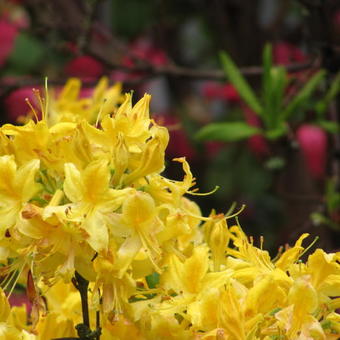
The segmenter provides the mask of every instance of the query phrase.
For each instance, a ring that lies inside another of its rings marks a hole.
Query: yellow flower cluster
[[[174,159],[183,167],[184,177],[182,181],[171,180],[161,175],[164,168],[164,154],[169,139],[167,129],[156,124],[149,116],[150,95],[146,95],[133,106],[130,93],[122,102],[119,85],[110,88],[105,80],[100,82],[91,98],[79,100],[79,81],[74,79],[66,85],[58,100],[41,101],[42,120],[31,120],[22,126],[6,124],[0,128],[0,254],[2,285],[4,289],[28,276],[27,288],[33,307],[28,317],[24,307],[9,307],[5,294],[0,290],[0,339],[46,339],[77,336],[76,325],[82,322],[80,296],[71,282],[76,272],[89,282],[89,302],[91,325],[95,329],[95,320],[100,318],[101,339],[216,339],[221,340],[338,339],[340,335],[340,315],[336,310],[340,308],[340,253],[327,254],[319,248],[303,263],[300,259],[305,252],[302,242],[309,235],[303,234],[292,248],[287,248],[272,260],[267,251],[255,246],[237,223],[228,225],[227,221],[235,221],[235,215],[211,213],[210,217],[203,217],[198,206],[184,195],[195,194],[195,181],[185,158]]]

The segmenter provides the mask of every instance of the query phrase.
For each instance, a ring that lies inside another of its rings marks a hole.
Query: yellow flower
[[[195,248],[194,248],[192,256],[187,259],[183,262],[174,254],[171,254],[165,264],[167,269],[162,276],[162,286],[169,290],[173,290],[179,294],[195,294],[199,293],[208,270],[209,263],[208,254],[208,248],[204,246],[200,246]],[[195,276],[195,280],[191,279]]]
[[[144,192],[134,190],[129,193],[122,205],[122,213],[118,215],[116,220],[112,226],[111,232],[118,237],[123,237],[125,240],[120,246],[117,252],[117,257],[116,268],[119,268],[119,278],[123,275],[139,251],[143,248],[157,271],[161,271],[157,264],[160,258],[161,252],[156,236],[156,235],[163,227],[161,222],[155,213],[157,213],[155,203],[152,197],[148,194]]]
[[[46,117],[49,127],[59,122],[77,122],[84,119],[93,124],[98,119],[99,121],[108,114],[113,112],[121,101],[122,97],[121,92],[121,84],[118,83],[111,87],[108,86],[108,79],[103,77],[95,88],[92,95],[88,98],[80,98],[81,83],[79,79],[75,78],[69,79],[59,95],[55,95],[52,91],[50,98],[48,110]]]
[[[340,266],[336,259],[335,254],[326,254],[322,249],[317,249],[314,253],[308,257],[307,268],[307,272],[311,274],[312,280],[312,284],[317,290],[323,282],[331,275],[340,275]],[[335,295],[340,295],[340,286],[337,294]]]
[[[101,79],[91,98],[80,98],[81,81],[71,78],[57,99],[51,95],[45,102],[38,96],[41,103],[42,119],[36,122],[28,121],[23,127],[7,124],[0,128],[0,261],[5,265],[0,268],[4,289],[17,280],[28,283],[27,291],[33,304],[33,312],[27,318],[24,308],[10,308],[4,293],[0,289],[0,338],[33,340],[76,336],[75,325],[82,322],[80,296],[70,282],[76,271],[89,282],[90,319],[93,330],[96,311],[100,314],[103,339],[108,339],[261,340],[285,339],[298,340],[339,339],[339,315],[335,312],[340,306],[340,253],[328,254],[318,248],[305,263],[299,259],[307,251],[302,244],[308,234],[303,234],[291,248],[286,247],[273,261],[263,246],[262,237],[259,246],[236,225],[228,226],[227,221],[237,215],[211,213],[209,217],[203,217],[197,204],[184,195],[200,195],[194,187],[195,179],[185,158],[173,159],[183,167],[184,179],[176,181],[163,177],[164,155],[169,136],[166,129],[156,124],[149,116],[150,95],[145,95],[135,106],[129,93],[121,105],[120,85],[109,87],[107,79]]]
[[[206,222],[203,226],[204,229],[205,239],[209,246],[211,250],[212,254],[212,260],[214,264],[214,271],[218,271],[222,269],[222,266],[225,266],[226,255],[226,251],[229,243],[230,237],[225,217],[223,214],[217,215],[212,214],[211,219]]]
[[[135,324],[120,314],[113,323],[105,316],[101,326],[103,327],[102,332],[101,339],[106,340],[128,340],[133,339],[138,340],[142,340],[146,339],[140,334],[140,332]]]
[[[247,316],[254,316],[259,313],[265,314],[270,312],[276,308],[282,308],[286,306],[287,300],[287,295],[292,281],[284,272],[279,269],[275,269],[275,270],[262,278],[260,276],[255,282],[253,287],[249,289],[246,299],[246,312],[245,310]]]
[[[10,142],[11,151],[15,156],[16,162],[20,165],[24,164],[34,159],[39,159],[47,148],[49,137],[49,133],[47,125],[45,121],[40,121],[36,123],[30,120],[28,123],[22,126],[17,126],[10,124],[6,124],[1,127],[2,132],[6,135],[11,137]]]
[[[140,153],[136,153],[136,159],[132,159],[131,166],[131,172],[122,177],[122,181],[124,185],[128,185],[142,177],[155,173],[163,172],[164,166],[164,162],[165,150],[167,146],[168,142],[168,131],[164,128],[158,128],[154,130],[154,134],[150,140],[145,143],[144,150]]]
[[[74,326],[75,326],[71,319],[64,319],[61,315],[51,311],[45,316],[41,316],[38,324],[36,330],[39,335],[38,340],[58,338],[71,337],[76,337],[76,332]]]
[[[58,216],[62,223],[73,222],[75,230],[79,229],[85,232],[85,238],[91,247],[97,252],[106,251],[108,246],[109,239],[108,226],[109,223],[107,215],[121,204],[114,201],[117,199],[122,201],[124,192],[117,192],[109,188],[110,177],[110,173],[106,160],[92,161],[84,170],[79,170],[71,163],[65,164],[65,179],[63,187],[66,197],[72,202],[63,206],[50,206],[45,208],[44,217],[47,218],[54,214]]]
[[[311,315],[315,312],[318,305],[318,300],[317,293],[313,286],[311,285],[309,276],[304,276],[293,282],[288,294],[288,306],[275,314],[276,319],[280,321],[280,327],[287,333],[288,337],[294,339],[298,335],[302,328],[309,329],[311,325],[318,324],[318,321]],[[325,338],[322,331],[320,340]]]
[[[23,165],[18,169],[13,156],[0,156],[0,179],[1,177],[0,186],[0,240],[4,237],[6,230],[14,226],[20,218],[20,213],[26,203],[38,192],[40,188],[39,184],[35,182],[35,177],[39,167],[39,160],[37,159],[31,161]]]
[[[7,300],[7,298],[2,289],[0,287],[0,339],[13,340],[21,339],[26,340],[31,340],[36,339],[24,330],[16,328],[14,324],[10,321],[11,313],[10,306]]]
[[[302,241],[310,235],[306,233],[302,234],[296,242],[294,246],[294,247],[287,249],[279,258],[275,263],[275,266],[283,270],[287,270],[291,264],[295,263],[299,258],[304,250],[302,246]]]
[[[7,300],[7,298],[5,294],[1,288],[0,289],[0,322],[6,322],[9,316],[10,312],[10,306]]]

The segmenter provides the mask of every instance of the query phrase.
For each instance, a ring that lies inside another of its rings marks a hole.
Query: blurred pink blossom
[[[83,80],[86,80],[95,78],[99,78],[104,72],[104,68],[102,64],[91,56],[84,55],[76,57],[66,64],[65,68],[65,72],[67,76],[75,77],[79,77]]]
[[[24,116],[31,111],[28,104],[26,103],[26,97],[35,108],[37,107],[36,102],[36,97],[34,96],[32,87],[23,87],[12,91],[6,98],[4,102],[5,108],[6,109],[7,117],[11,122],[15,122],[19,116]]]
[[[222,84],[214,82],[206,82],[203,87],[202,92],[203,90],[203,95],[208,99],[216,99],[227,100],[228,102],[235,103],[239,103],[241,99],[237,91],[232,84]]]
[[[4,19],[0,19],[0,67],[4,65],[14,46],[14,42],[16,37],[18,33],[17,27],[15,25]]]
[[[251,136],[248,140],[248,144],[249,148],[255,155],[260,156],[265,156],[269,154],[269,148],[267,140],[262,135],[258,134],[258,135]],[[244,106],[243,113],[244,111],[245,121],[250,125],[256,127],[261,127],[261,121],[259,117],[250,108],[246,106]]]
[[[285,65],[295,62],[302,62],[306,60],[307,56],[303,53],[301,49],[294,45],[290,43],[286,42],[280,42],[273,45],[273,55],[274,63],[278,64]]]
[[[172,116],[168,114],[158,114],[153,116],[153,117],[157,123],[164,126],[168,128],[170,136],[170,140],[167,149],[166,153],[168,157],[172,158],[185,156],[188,160],[192,160],[197,156],[196,151],[191,144],[189,139],[185,132],[181,126],[181,121],[176,117]]]
[[[317,126],[308,124],[304,124],[300,126],[296,132],[296,137],[301,149],[307,168],[312,176],[317,179],[322,179],[325,175],[326,170],[327,152],[328,141],[326,132],[321,128]]]

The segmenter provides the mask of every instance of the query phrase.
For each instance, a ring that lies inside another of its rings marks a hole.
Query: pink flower
[[[340,33],[340,9],[336,11],[333,18],[333,24],[334,28],[337,33]]]
[[[264,156],[268,155],[270,151],[269,150],[268,142],[267,141],[262,135],[258,134],[259,135],[255,135],[248,138],[248,146],[249,148],[255,155],[260,156]],[[261,127],[261,122],[259,118],[249,107],[245,106],[243,110],[244,112],[245,119],[248,124],[255,127]]]
[[[73,59],[65,66],[65,73],[69,76],[74,77],[78,77],[84,80],[94,78],[98,78],[104,73],[104,69],[102,64],[98,61],[90,56],[83,55],[85,56],[80,56]]]
[[[191,144],[189,139],[185,132],[181,126],[181,121],[176,117],[166,114],[158,114],[153,117],[157,123],[164,126],[168,128],[170,136],[170,140],[167,149],[166,154],[171,158],[180,157],[185,156],[188,160],[192,160],[197,156],[196,151]]]
[[[207,155],[207,157],[211,159],[215,157],[219,152],[226,144],[226,143],[218,141],[208,141],[204,143],[205,149],[205,151]]]
[[[16,26],[3,19],[0,19],[0,67],[3,66],[11,52],[14,46],[14,42],[16,37],[18,33]]]
[[[7,97],[4,102],[6,111],[7,112],[7,116],[10,121],[15,122],[19,116],[24,116],[31,111],[26,101],[26,97],[35,108],[37,108],[36,102],[36,98],[33,93],[32,87],[22,87],[11,92]]]
[[[141,37],[132,43],[130,47],[133,55],[138,59],[144,60],[150,63],[155,66],[162,66],[167,64],[168,62],[168,58],[164,51],[163,50],[159,48],[154,46],[152,41],[148,38]]]
[[[327,136],[326,132],[318,126],[307,124],[302,124],[296,132],[296,137],[301,149],[304,160],[311,175],[316,179],[320,179],[325,176],[327,156],[327,147],[328,143]]]
[[[167,65],[169,61],[167,55],[162,49],[157,47],[153,45],[153,41],[147,37],[141,37],[136,40],[130,44],[129,48],[130,54],[123,57],[121,62],[124,67],[128,68],[132,68],[138,66],[138,61],[146,62],[146,63],[156,67]],[[145,72],[140,71],[128,72],[124,72],[116,70],[111,73],[111,78],[115,81],[132,81],[142,77],[145,75]]]
[[[232,103],[239,103],[241,99],[237,91],[232,84],[222,84],[214,82],[206,82],[202,88],[203,94],[206,98],[212,100],[216,99],[225,100]]]
[[[239,103],[241,99],[238,92],[232,84],[225,84],[222,88],[222,93],[224,98],[230,102],[237,103]]]
[[[301,62],[306,61],[307,57],[299,48],[292,44],[287,42],[279,42],[273,46],[273,55],[274,63],[279,64],[285,65],[289,64],[293,62]]]

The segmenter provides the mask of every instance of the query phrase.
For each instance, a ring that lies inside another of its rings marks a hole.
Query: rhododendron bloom
[[[85,338],[116,339],[187,339],[261,340],[284,339],[338,339],[340,335],[340,262],[340,253],[328,254],[317,248],[304,262],[299,259],[308,249],[303,245],[309,234],[303,234],[292,247],[288,246],[274,258],[264,249],[262,239],[259,247],[245,234],[235,218],[243,209],[225,214],[212,211],[208,217],[202,216],[199,206],[190,197],[205,194],[196,192],[194,176],[186,159],[181,156],[172,160],[182,165],[182,180],[173,180],[163,176],[165,151],[169,140],[169,132],[149,117],[150,96],[146,95],[133,106],[130,93],[121,100],[120,85],[109,86],[107,80],[101,80],[90,98],[79,98],[80,81],[72,78],[58,96],[41,102],[41,120],[37,117],[20,126],[6,124],[0,128],[0,285],[0,339],[42,340],[56,338]],[[10,308],[6,294],[11,294],[17,282],[25,284],[32,308],[28,315],[24,306]]]

